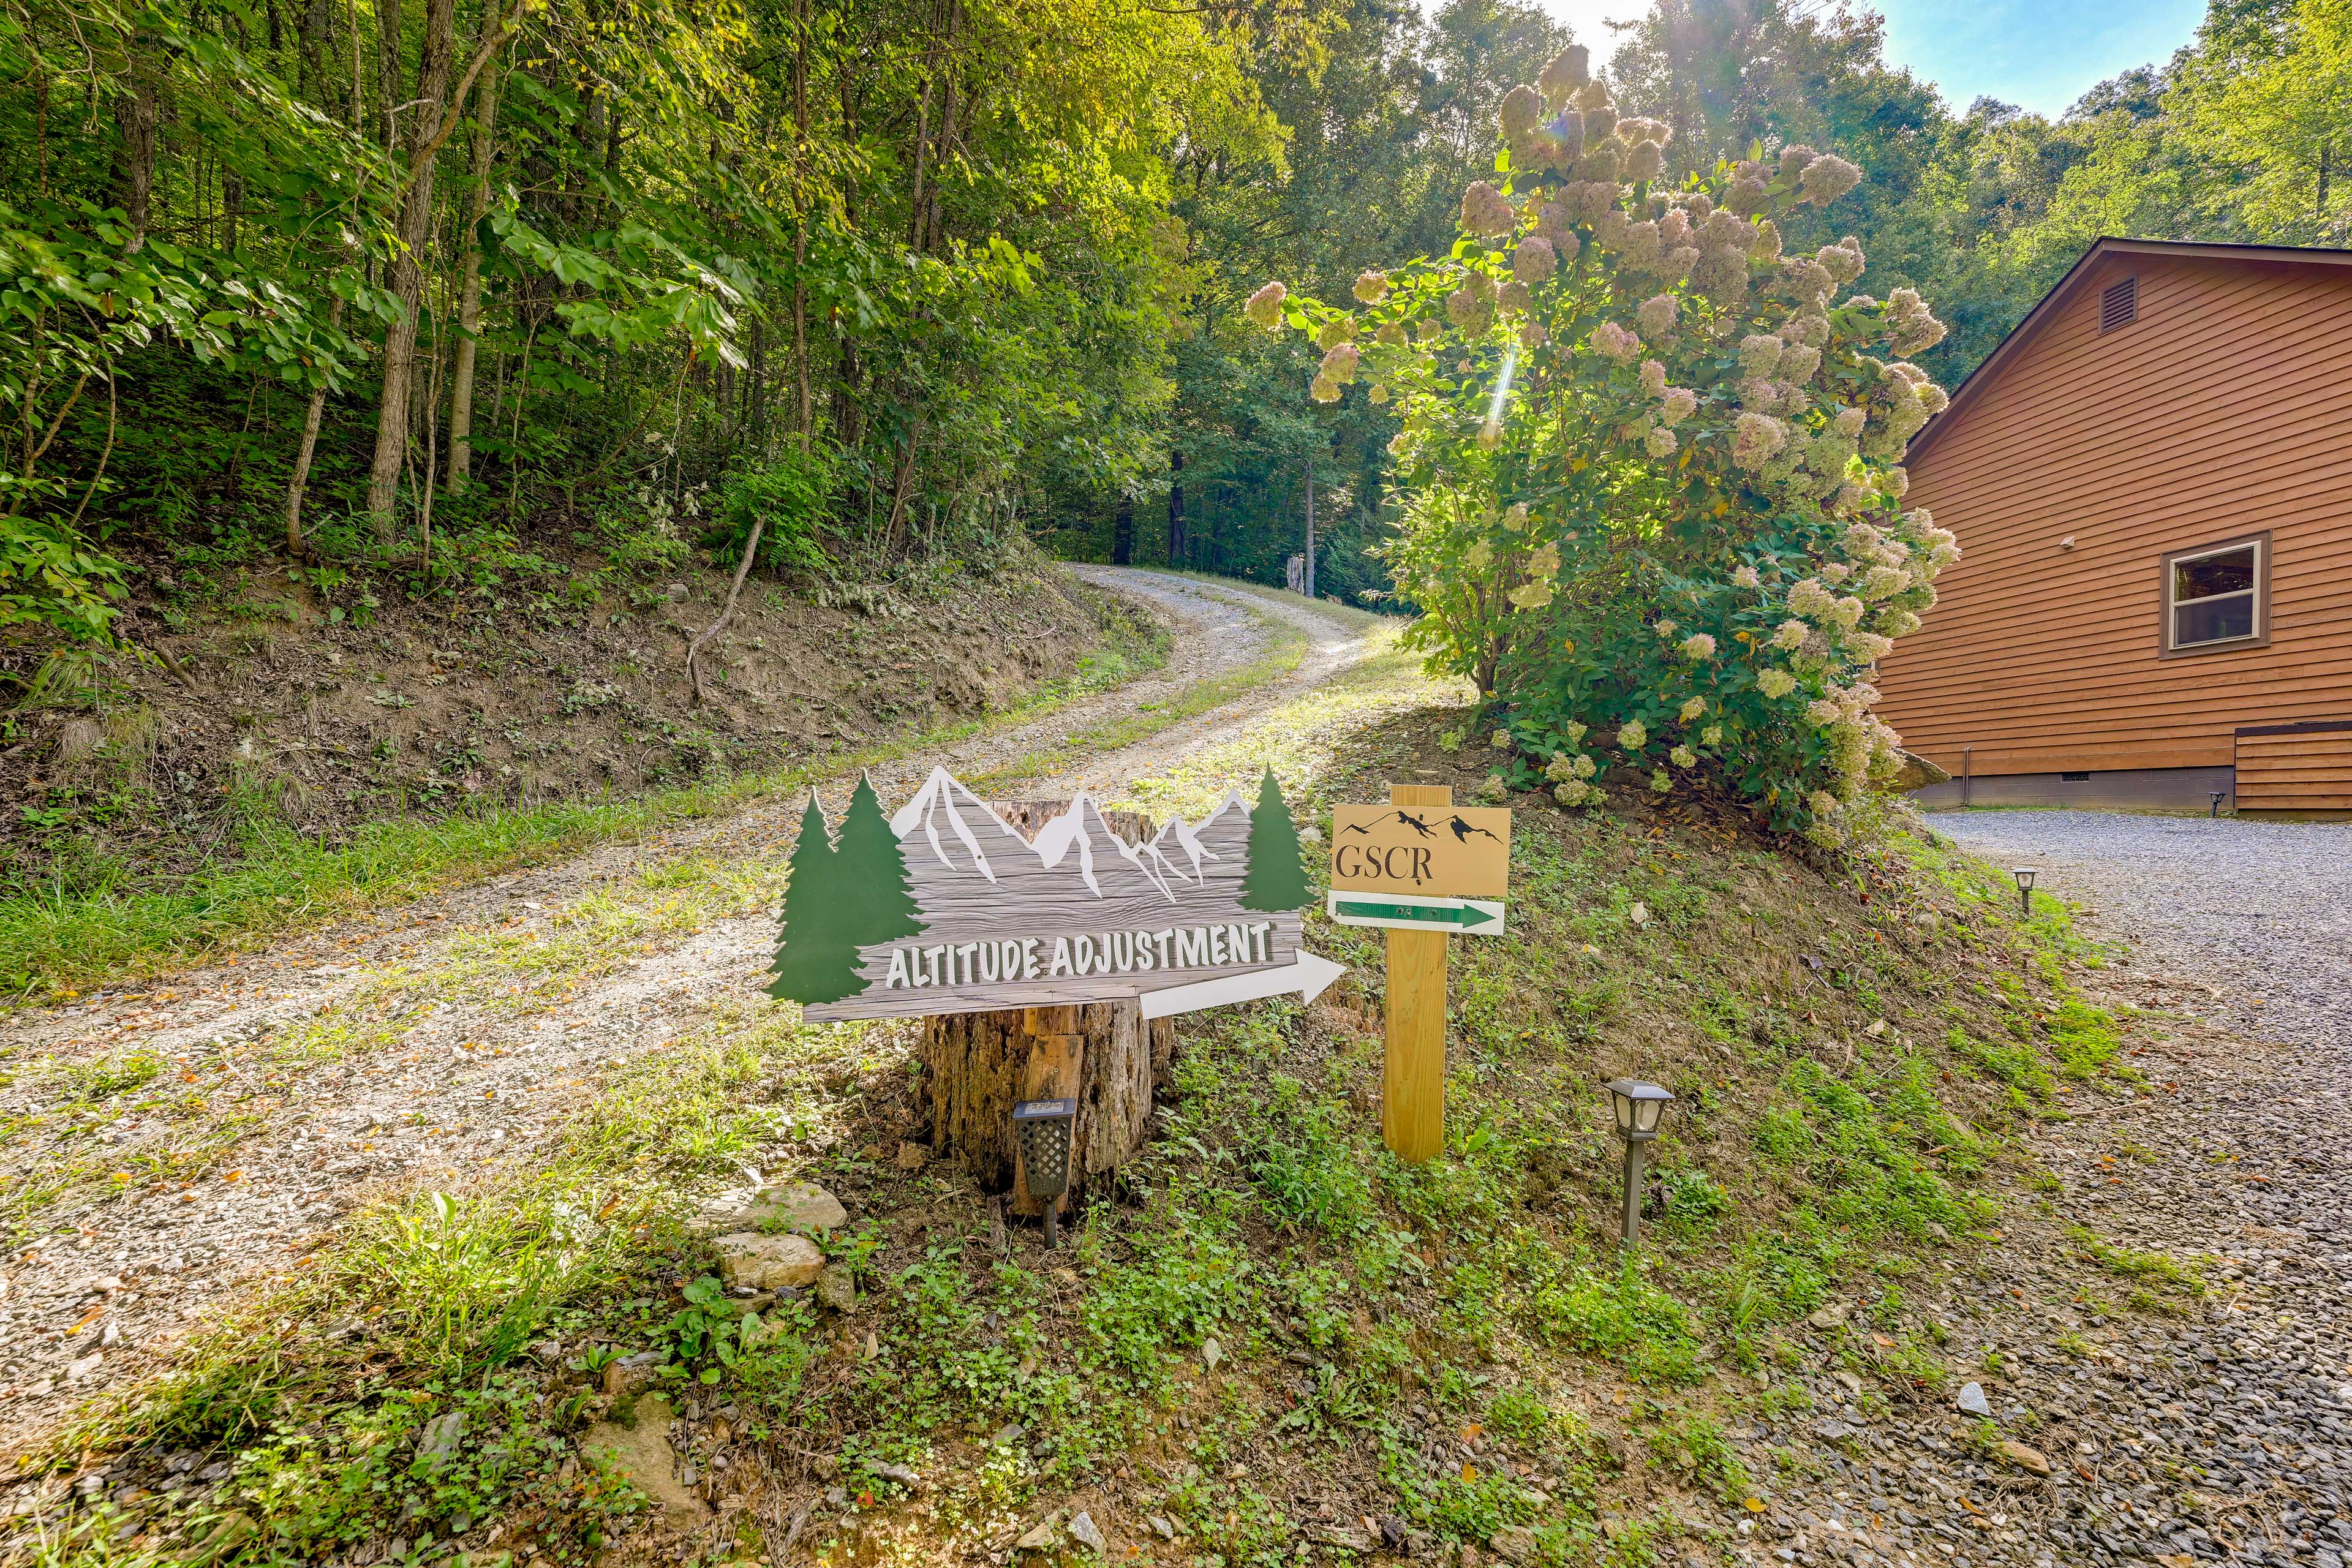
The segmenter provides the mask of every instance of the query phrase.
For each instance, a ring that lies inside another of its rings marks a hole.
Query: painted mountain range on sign
[[[1270,772],[1254,805],[1235,793],[1199,822],[1171,821],[1142,844],[1122,842],[1094,799],[1082,792],[1030,839],[940,768],[897,814],[886,817],[869,782],[861,782],[835,832],[812,796],[792,864],[772,995],[801,1002],[811,1021],[919,1016],[1140,997],[1228,977],[1297,965],[1300,908],[1309,893],[1297,829]]]

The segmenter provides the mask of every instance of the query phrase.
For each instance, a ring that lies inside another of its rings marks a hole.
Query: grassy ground
[[[1390,1533],[1421,1553],[1498,1544],[1551,1567],[1709,1560],[1775,1492],[1725,1436],[1736,1415],[1808,1397],[1787,1372],[1818,1338],[1880,1405],[1936,1395],[1956,1377],[1921,1299],[2030,1200],[2020,1129],[2124,1086],[2134,1020],[2085,1004],[2068,976],[2101,958],[2045,896],[2023,917],[2005,879],[1891,819],[1853,858],[1815,865],[1694,807],[1574,816],[1519,799],[1512,933],[1454,943],[1447,1153],[1420,1167],[1394,1162],[1378,1139],[1380,957],[1376,934],[1309,921],[1310,942],[1352,972],[1312,1008],[1269,1003],[1192,1018],[1150,1148],[1086,1210],[1068,1251],[1045,1255],[1029,1230],[1003,1240],[960,1171],[891,1158],[924,1130],[910,1025],[809,1026],[759,1001],[620,1072],[540,1162],[381,1204],[138,1398],[92,1415],[57,1452],[131,1455],[121,1474],[162,1478],[175,1451],[229,1466],[218,1487],[148,1499],[33,1555],[47,1561],[298,1561],[395,1544],[415,1560],[617,1561],[930,1563],[1031,1542],[1083,1559],[1073,1515],[1087,1512],[1115,1558],[1227,1568],[1352,1557]],[[1270,764],[1310,820],[1399,776],[1473,787],[1486,768],[1451,692],[1392,657],[1270,714],[1254,732],[1132,791],[1151,810],[1193,809]],[[796,1300],[749,1312],[715,1293],[710,1256],[682,1223],[697,1196],[745,1167],[824,1182],[853,1214],[828,1248],[859,1296],[841,1310]],[[718,1511],[688,1527],[575,1447],[585,1423],[647,1417],[647,1395],[606,1394],[608,1363],[648,1353],[689,1474]],[[1664,1081],[1680,1097],[1654,1152],[1646,1247],[1629,1260],[1614,1247],[1615,1152],[1597,1084],[1626,1071]],[[2187,1263],[2075,1238],[2136,1310],[2165,1311],[2198,1288]],[[1864,1309],[1811,1335],[1807,1317],[1859,1297]]]
[[[190,877],[154,887],[110,887],[91,894],[26,886],[0,900],[0,994],[39,999],[71,997],[92,984],[136,981],[365,910],[404,902],[428,892],[686,821],[726,813],[872,763],[1017,726],[1161,667],[1166,654],[1166,635],[1145,621],[1120,617],[1114,636],[1074,678],[1035,689],[1023,701],[987,716],[904,736],[884,746],[824,755],[786,769],[721,776],[637,795],[488,809],[446,816],[389,818],[364,825],[346,843],[328,844],[289,829],[272,811],[259,805],[247,820],[235,853]],[[1286,666],[1247,671],[1273,679]]]

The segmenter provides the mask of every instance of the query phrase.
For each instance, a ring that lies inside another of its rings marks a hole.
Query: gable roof
[[[2100,259],[2109,256],[2148,256],[2259,264],[2298,264],[2334,267],[2352,266],[2352,250],[2258,244],[2213,244],[2102,237],[2095,239],[2054,287],[2010,331],[1951,395],[1948,407],[1928,422],[1908,446],[1904,461],[1914,462],[1954,422],[2018,353],[2084,283]]]

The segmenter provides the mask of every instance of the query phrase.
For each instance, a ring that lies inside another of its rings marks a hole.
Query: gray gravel
[[[1812,1405],[1740,1434],[1759,1472],[1776,1449],[1818,1477],[1789,1488],[1732,1552],[1740,1562],[1997,1564],[2235,1563],[2341,1568],[2352,1554],[2352,964],[2347,961],[2352,826],[2041,812],[1937,814],[1932,825],[2001,866],[2037,865],[2043,887],[2077,904],[2088,932],[2120,943],[2117,962],[2083,977],[2099,1002],[2135,1009],[2128,1062],[2144,1079],[2028,1134],[2029,1153],[2053,1177],[2046,1213],[2028,1197],[2011,1199],[1999,1240],[1971,1259],[1968,1275],[1916,1304],[1945,1333],[1945,1356],[1981,1380],[1998,1438],[2028,1444],[2050,1472],[1986,1454],[1952,1396],[1875,1412],[1826,1368],[1796,1373]],[[2130,1257],[2158,1253],[2202,1271],[2208,1289],[2176,1316],[2132,1308],[2129,1268],[2100,1268],[2077,1242],[2086,1232]]]
[[[2002,866],[2034,865],[2043,871],[2039,886],[2093,910],[2094,928],[2133,943],[2142,965],[2177,972],[2223,992],[2216,1015],[2248,1037],[2294,1042],[2324,1039],[2352,1047],[2352,824],[2037,811],[1937,813],[1928,819],[1937,829]]]

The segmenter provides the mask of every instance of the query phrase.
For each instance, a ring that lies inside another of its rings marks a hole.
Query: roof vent
[[[2137,321],[2137,279],[2135,276],[2108,286],[2102,293],[2099,329],[2103,334]]]

